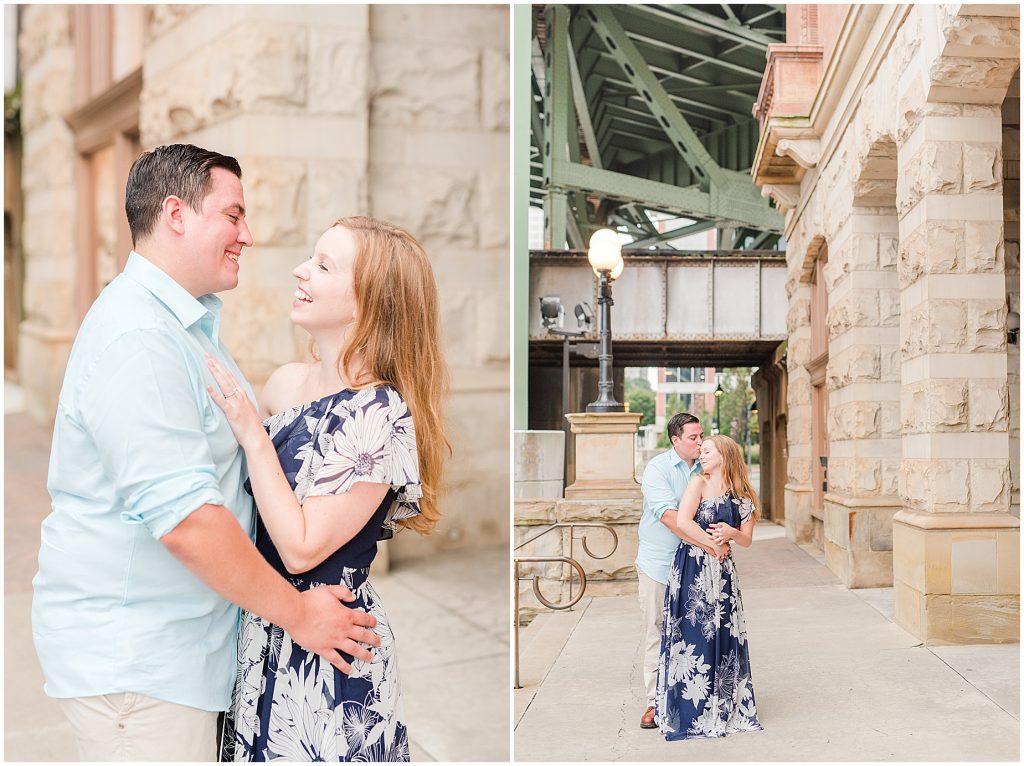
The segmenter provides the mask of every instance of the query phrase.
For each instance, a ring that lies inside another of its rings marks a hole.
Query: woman
[[[748,548],[759,512],[757,495],[751,487],[738,445],[726,435],[713,435],[702,442],[700,458],[702,473],[690,481],[680,503],[677,518],[678,532],[697,543],[681,542],[670,573],[666,597],[654,719],[667,740],[721,737],[739,731],[760,730],[751,680],[745,625],[735,563],[728,553],[732,541]]]
[[[301,590],[323,584],[344,584],[357,596],[349,605],[375,615],[380,643],[369,662],[341,654],[352,670],[348,675],[297,644],[278,627],[249,612],[241,613],[236,684],[225,724],[223,760],[409,761],[409,744],[401,711],[393,635],[367,575],[378,541],[398,524],[428,534],[440,518],[436,497],[445,450],[451,451],[441,427],[441,403],[447,387],[447,369],[440,350],[436,286],[427,257],[419,243],[402,229],[366,217],[340,219],[320,237],[312,257],[292,272],[298,281],[290,319],[312,336],[315,362],[287,364],[271,375],[261,395],[259,413],[225,370],[211,357],[207,362],[222,392],[209,392],[224,411],[245,453],[258,514],[256,544],[268,561]]]

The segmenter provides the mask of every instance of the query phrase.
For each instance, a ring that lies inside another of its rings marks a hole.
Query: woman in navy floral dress
[[[703,473],[690,481],[678,508],[678,531],[699,544],[680,543],[666,588],[661,652],[655,706],[655,720],[667,740],[722,737],[735,732],[762,729],[757,717],[751,676],[745,623],[736,567],[727,547],[732,541],[749,547],[758,512],[758,497],[751,487],[738,445],[728,436],[714,435],[702,441],[700,460]]]
[[[216,360],[207,361],[222,392],[209,392],[226,415],[247,457],[251,489],[258,509],[256,544],[268,561],[300,590],[327,584],[346,586],[355,597],[348,605],[374,615],[378,645],[369,661],[340,652],[332,664],[297,644],[281,628],[247,611],[241,612],[235,690],[225,723],[222,761],[409,761],[409,743],[400,701],[395,641],[382,605],[367,577],[379,541],[403,525],[427,534],[440,518],[435,499],[447,443],[440,425],[442,399],[447,388],[447,370],[440,351],[436,289],[429,263],[419,243],[403,230],[366,217],[341,219],[319,239],[312,257],[293,271],[298,282],[290,318],[314,338],[316,362],[286,365],[271,375],[260,398],[260,414]]]

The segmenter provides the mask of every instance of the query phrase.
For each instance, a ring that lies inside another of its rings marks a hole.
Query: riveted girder
[[[635,211],[618,217],[621,225],[628,221],[636,241],[650,239],[647,210],[664,210],[716,227],[747,231],[764,246],[776,242],[784,224],[781,216],[751,183],[748,165],[756,147],[757,126],[750,113],[764,69],[766,45],[784,38],[784,6],[752,5],[677,6],[673,5],[540,6],[545,24],[536,26],[538,44],[545,52],[543,119],[546,144],[556,129],[567,139],[569,150],[558,155],[548,145],[544,150],[543,191],[549,211],[565,194],[566,239],[588,236],[593,227],[609,224],[619,204],[637,203]],[[550,95],[561,93],[565,103],[561,105]]]

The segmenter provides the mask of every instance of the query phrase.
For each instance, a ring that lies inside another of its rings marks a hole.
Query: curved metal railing
[[[574,540],[580,539],[584,552],[593,559],[607,559],[617,550],[618,540],[617,533],[610,525],[599,522],[559,522],[549,526],[515,546],[514,550],[518,550],[531,542],[556,529],[569,528],[569,556],[546,556],[514,557],[513,563],[514,600],[513,619],[513,644],[515,672],[514,689],[522,688],[520,682],[519,631],[519,581],[531,579],[529,575],[524,578],[520,573],[520,565],[530,563],[560,563],[567,564],[579,574],[580,590],[573,597],[573,575],[571,571],[568,578],[569,590],[569,599],[566,603],[552,602],[543,595],[540,588],[540,575],[532,574],[534,595],[543,606],[555,610],[564,610],[569,609],[580,601],[585,593],[587,582],[585,570],[574,557]],[[608,531],[612,538],[612,545],[609,551],[602,555],[596,555],[589,548],[586,535],[576,539],[574,532],[576,527],[602,528]]]

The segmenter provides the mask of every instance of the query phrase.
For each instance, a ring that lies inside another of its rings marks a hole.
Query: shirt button
[[[117,728],[121,730],[125,730],[125,726],[124,722],[119,721],[117,724]]]

